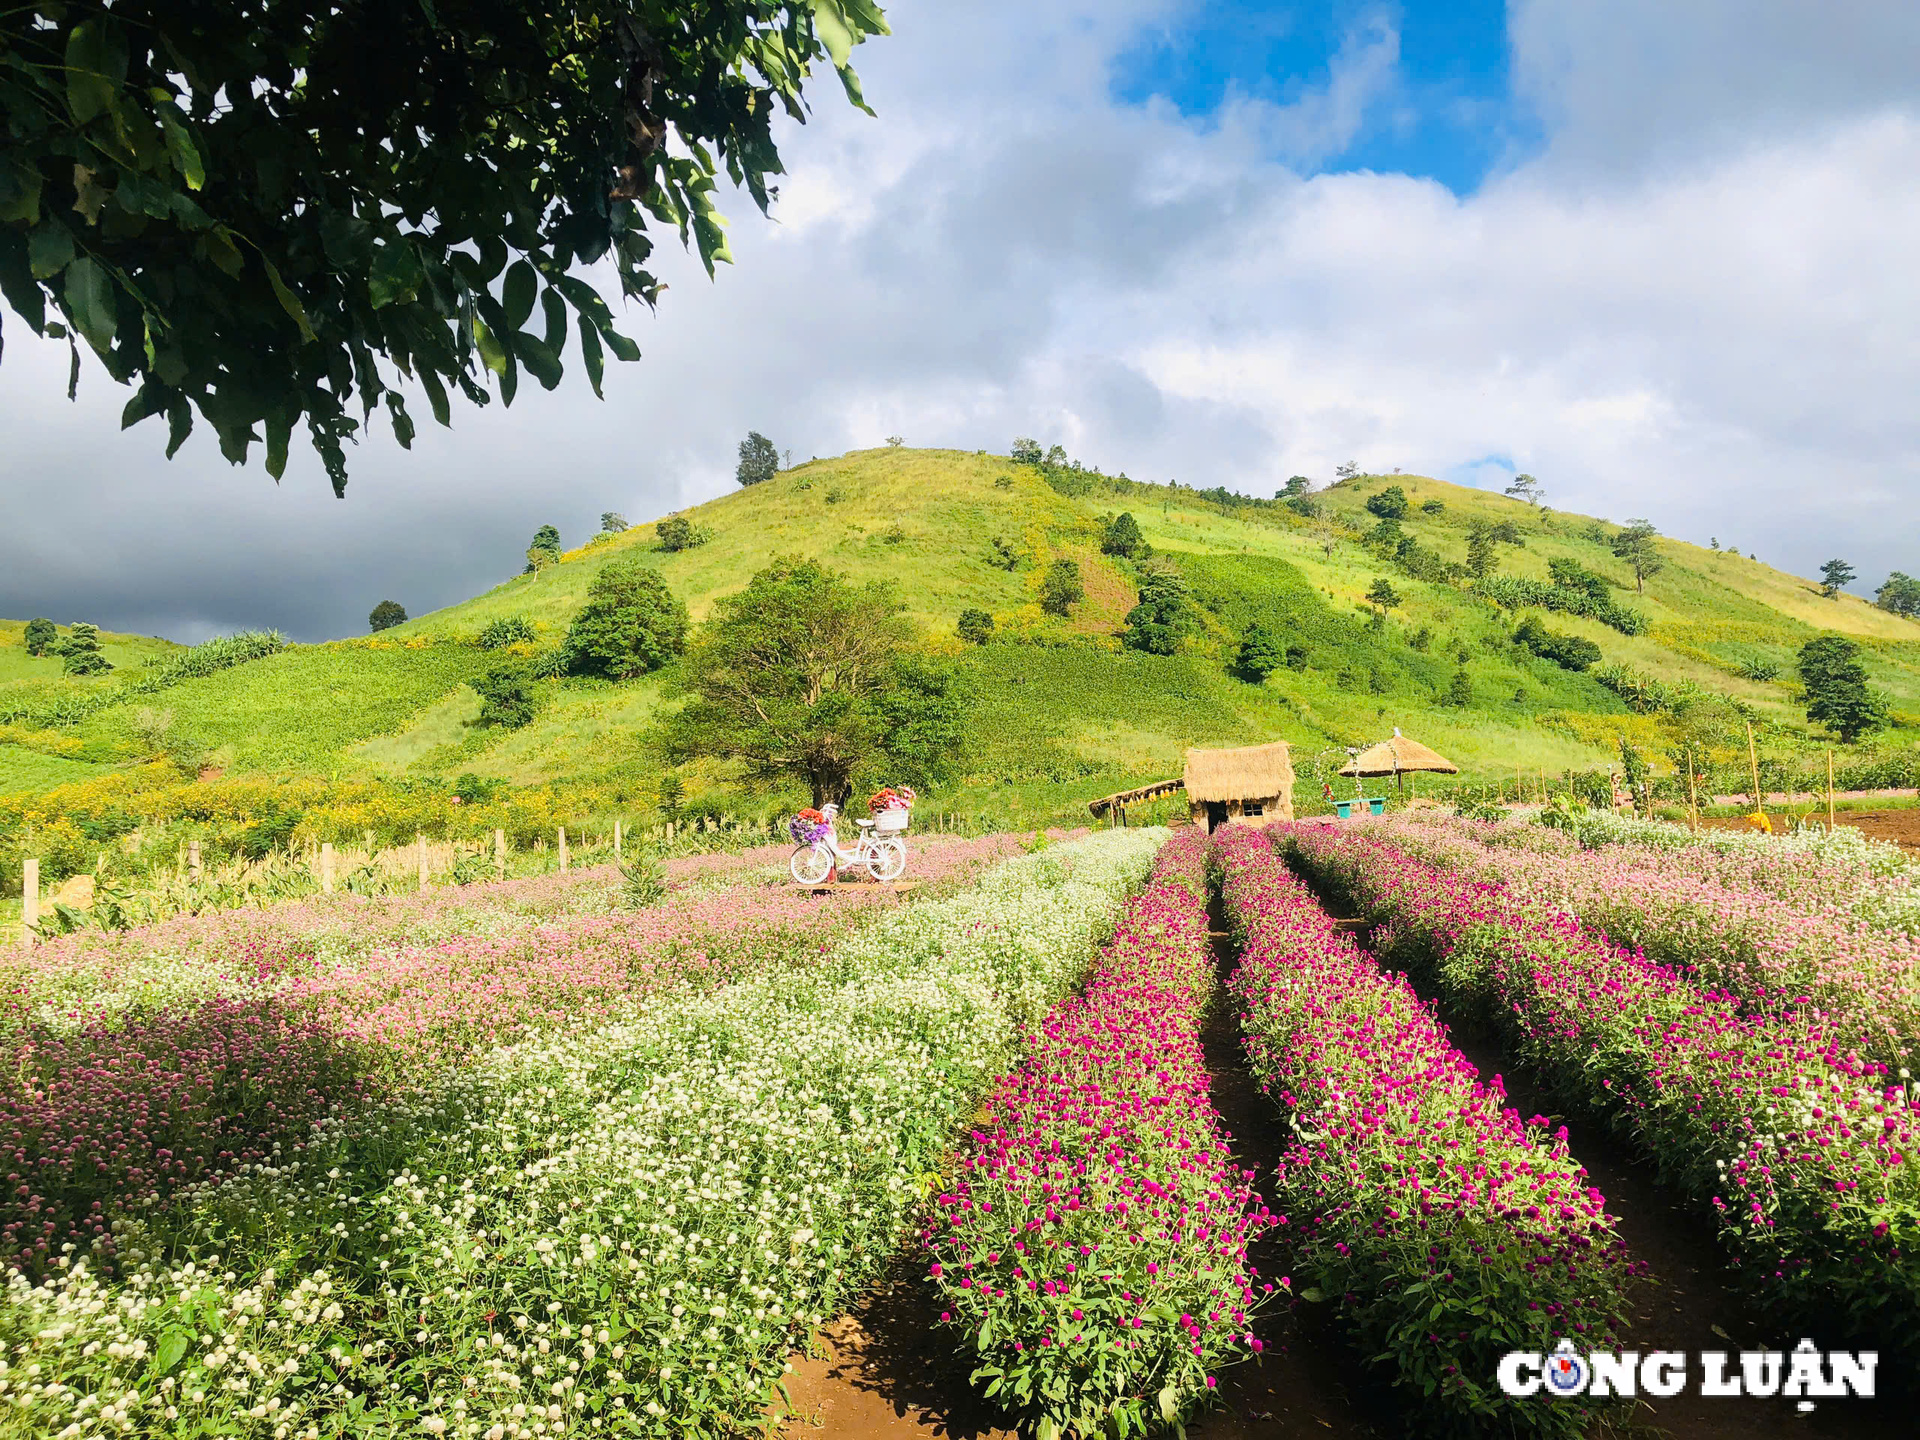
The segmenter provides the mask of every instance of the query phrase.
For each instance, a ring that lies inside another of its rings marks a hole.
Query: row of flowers
[[[304,1154],[261,1165],[120,1224],[118,1279],[82,1258],[37,1287],[17,1276],[0,1316],[0,1436],[206,1433],[292,1437],[420,1434],[511,1440],[597,1429],[656,1437],[731,1433],[758,1425],[792,1345],[883,1264],[956,1133],[1033,1022],[1079,981],[1128,893],[1144,879],[1163,832],[1121,830],[1004,863],[958,895],[883,912],[808,968],[781,968],[708,993],[674,992],[623,1023],[538,1039],[442,1072],[429,1090],[323,1127]]]
[[[1705,845],[1660,849],[1639,843],[1560,853],[1508,842],[1505,826],[1412,817],[1375,826],[1377,832],[1437,863],[1499,884],[1537,907],[1564,912],[1657,962],[1687,972],[1705,986],[1729,990],[1756,1012],[1813,1011],[1836,1031],[1854,1034],[1871,1057],[1895,1069],[1920,1063],[1920,937],[1866,923],[1840,895],[1850,889],[1804,858],[1780,863],[1744,853],[1725,854]]]
[[[1635,1137],[1666,1181],[1717,1219],[1729,1254],[1752,1290],[1835,1339],[1867,1338],[1911,1364],[1920,1353],[1920,1092],[1859,1052],[1854,1037],[1808,1012],[1763,1016],[1563,914],[1546,913],[1519,895],[1430,862],[1371,832],[1320,833],[1296,827],[1281,841],[1298,866],[1377,923],[1377,950],[1505,1031],[1513,1051],[1574,1107],[1611,1121]]]
[[[1188,828],[1163,847],[1150,886],[1129,904],[1084,988],[1045,1017],[1020,1064],[1000,1081],[964,1148],[955,1179],[934,1204],[921,1237],[946,1321],[978,1364],[973,1377],[997,1403],[1042,1437],[1140,1434],[1181,1420],[1214,1389],[1217,1370],[1260,1349],[1249,1318],[1274,1287],[1257,1284],[1247,1260],[1247,1243],[1269,1218],[1231,1152],[1212,1102],[1198,1031],[1214,988],[1206,916],[1205,833]]]
[[[1511,1349],[1547,1351],[1564,1335],[1586,1350],[1613,1348],[1626,1318],[1625,1291],[1637,1271],[1597,1189],[1543,1116],[1525,1122],[1506,1102],[1499,1076],[1487,1087],[1403,977],[1382,972],[1280,863],[1266,835],[1229,827],[1215,841],[1225,903],[1243,944],[1240,964],[1231,981],[1252,1068],[1262,1087],[1291,1119],[1296,1138],[1279,1165],[1274,1197],[1300,1297],[1331,1300],[1356,1342],[1400,1387],[1432,1433],[1567,1434],[1588,1418],[1577,1404],[1509,1400],[1493,1382],[1498,1357]]]

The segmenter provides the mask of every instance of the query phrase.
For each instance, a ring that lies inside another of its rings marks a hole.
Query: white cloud
[[[1496,455],[1540,476],[1556,506],[1652,519],[1694,539],[1710,534],[1806,572],[1843,553],[1873,582],[1891,566],[1915,571],[1913,529],[1884,523],[1913,509],[1920,430],[1909,399],[1920,384],[1920,200],[1913,194],[1920,130],[1888,65],[1868,65],[1869,86],[1842,83],[1876,35],[1813,38],[1800,7],[1773,8],[1728,43],[1725,65],[1754,77],[1795,73],[1777,114],[1730,80],[1710,107],[1691,96],[1713,27],[1650,6],[1618,10],[1620,35],[1588,46],[1580,7],[1532,0],[1514,9],[1520,72],[1558,126],[1543,153],[1465,198],[1406,175],[1295,173],[1376,98],[1394,96],[1390,31],[1359,31],[1327,85],[1276,106],[1237,100],[1207,125],[1110,98],[1107,67],[1142,24],[1177,21],[1173,4],[941,6],[910,0],[891,10],[896,34],[859,55],[876,122],[822,93],[812,122],[782,140],[792,170],[770,225],[741,197],[730,206],[736,266],[710,285],[694,261],[672,256],[660,314],[628,316],[646,358],[611,370],[604,406],[573,385],[426,430],[409,457],[380,435],[356,451],[350,499],[336,505],[309,457],[275,490],[258,470],[231,472],[201,437],[169,467],[149,430],[113,433],[122,394],[90,371],[77,408],[63,405],[65,349],[11,342],[0,378],[0,498],[10,505],[0,614],[32,608],[180,628],[276,622],[308,635],[353,630],[383,594],[419,610],[456,599],[506,573],[539,522],[581,538],[603,508],[646,517],[729,488],[734,444],[751,425],[804,458],[904,434],[910,443],[1003,449],[1017,433],[1059,440],[1086,460],[1141,477],[1264,489],[1345,460],[1499,482]],[[1896,49],[1913,25],[1890,10],[1876,43]],[[1652,147],[1638,113],[1666,115]]]

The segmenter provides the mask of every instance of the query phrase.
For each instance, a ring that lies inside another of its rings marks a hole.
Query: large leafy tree
[[[1876,605],[1892,613],[1914,619],[1920,619],[1920,581],[1895,570],[1876,592]]]
[[[1844,560],[1835,559],[1827,561],[1822,567],[1822,593],[1828,598],[1835,598],[1845,586],[1855,579],[1857,573],[1852,565]]]
[[[682,757],[708,755],[742,762],[749,777],[761,782],[798,779],[807,786],[815,804],[845,803],[857,778],[909,783],[935,782],[951,774],[965,742],[963,695],[954,672],[912,651],[913,634],[898,596],[885,584],[856,585],[814,561],[788,557],[755,574],[743,591],[719,601],[689,649],[684,676],[691,697],[668,727],[669,748]]]
[[[28,654],[37,657],[44,656],[58,642],[57,628],[51,620],[44,617],[36,617],[28,622],[23,631],[23,640]]]
[[[1857,642],[1843,636],[1827,633],[1805,643],[1798,654],[1798,668],[1802,679],[1808,720],[1826,725],[1848,743],[1884,724],[1888,716],[1884,699],[1870,689]]]
[[[587,602],[573,619],[564,646],[565,664],[570,673],[624,680],[658,669],[685,651],[690,623],[685,605],[673,595],[657,572],[637,562],[614,562],[602,568],[590,584]]]
[[[1635,518],[1613,536],[1610,546],[1614,555],[1628,564],[1634,573],[1637,593],[1644,593],[1644,581],[1664,569],[1664,560],[1655,544],[1658,533],[1649,521]]]
[[[282,474],[293,428],[304,423],[338,494],[346,487],[345,446],[379,407],[404,447],[415,431],[400,384],[409,379],[447,425],[453,396],[511,403],[523,370],[549,390],[559,383],[570,325],[587,382],[599,393],[605,353],[638,358],[581,268],[610,259],[624,294],[653,303],[663,287],[649,270],[653,220],[695,245],[708,268],[729,257],[713,190],[722,173],[766,209],[781,165],[770,127],[776,108],[803,119],[803,90],[817,62],[830,62],[854,104],[865,107],[849,61],[853,46],[886,27],[874,0],[576,0],[541,6],[518,0],[336,0],[140,0],[29,3],[0,15],[0,289],[31,330],[71,340],[76,385],[83,342],[116,380],[135,387],[122,423],[165,415],[172,455],[201,416],[235,464],[264,440],[268,472]]]
[[[768,438],[756,431],[751,431],[738,447],[737,482],[744,487],[764,482],[773,478],[778,473],[779,457],[777,449]]]
[[[1180,572],[1167,568],[1157,568],[1146,573],[1140,584],[1137,604],[1126,614],[1121,639],[1127,647],[1158,655],[1171,655],[1177,653],[1187,637],[1199,628],[1199,616],[1189,584]]]

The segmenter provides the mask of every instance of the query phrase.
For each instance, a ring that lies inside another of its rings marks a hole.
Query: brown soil
[[[1836,821],[1841,824],[1854,826],[1874,838],[1892,842],[1913,853],[1920,854],[1920,807],[1872,811],[1836,812]]]

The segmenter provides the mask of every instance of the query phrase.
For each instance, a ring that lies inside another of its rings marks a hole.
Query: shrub
[[[28,654],[35,657],[45,656],[58,639],[57,629],[52,621],[43,617],[38,617],[29,621],[23,632],[23,640]]]
[[[1108,520],[1102,543],[1102,553],[1135,560],[1146,559],[1151,553],[1151,548],[1145,540],[1137,522],[1130,512],[1124,512]]]
[[[1454,707],[1469,708],[1473,705],[1474,694],[1471,676],[1464,666],[1455,672],[1450,681],[1445,697],[1445,703]]]
[[[531,722],[539,708],[532,677],[525,668],[502,666],[489,670],[470,682],[483,703],[476,723],[485,726],[509,729],[522,727]]]
[[[392,600],[382,600],[372,610],[369,615],[370,632],[376,633],[392,628],[405,622],[408,618],[407,613],[403,606]]]
[[[1799,668],[1805,690],[1807,719],[1827,726],[1849,745],[1863,733],[1882,727],[1887,719],[1885,700],[1868,688],[1866,671],[1859,659],[1859,644],[1840,635],[1823,635],[1807,642],[1799,652]]]
[[[1420,505],[1421,512],[1429,516],[1436,516],[1444,512],[1446,508],[1445,502],[1437,498],[1429,498]]]
[[[101,643],[97,627],[87,622],[76,622],[71,626],[68,638],[59,649],[65,658],[65,674],[76,676],[88,676],[106,673],[113,668],[101,652]]]
[[[1304,672],[1308,667],[1309,653],[1304,647],[1297,645],[1289,645],[1285,653],[1285,662],[1288,669],[1298,672]]]
[[[478,633],[477,642],[482,649],[499,650],[517,643],[531,643],[535,638],[535,632],[530,622],[520,616],[511,616],[492,620]]]
[[[996,568],[1011,572],[1018,568],[1019,560],[1018,552],[1012,543],[1003,536],[995,536],[992,541],[987,559],[989,564]]]
[[[1037,441],[1026,437],[1020,437],[1014,441],[1010,451],[1010,459],[1015,463],[1039,466],[1044,462],[1044,452]]]
[[[659,668],[686,650],[689,622],[686,606],[672,594],[657,572],[637,562],[609,563],[593,578],[587,603],[574,618],[562,650],[566,672],[578,675],[596,675],[615,680],[629,679]]]
[[[1781,668],[1777,662],[1763,656],[1755,655],[1746,655],[1735,661],[1735,672],[1744,678],[1759,682],[1769,682],[1777,679]]]
[[[710,540],[709,531],[696,525],[684,515],[675,515],[663,519],[656,524],[656,536],[659,550],[673,554],[696,547]]]
[[[1125,616],[1122,640],[1127,647],[1158,655],[1173,655],[1197,626],[1198,615],[1189,584],[1176,570],[1154,570],[1142,579],[1138,602]]]
[[[1404,489],[1398,485],[1392,485],[1367,499],[1364,507],[1369,513],[1384,519],[1400,520],[1408,516],[1411,506]]]
[[[600,518],[601,531],[608,534],[618,534],[629,528],[629,524],[624,515],[618,512],[603,512]]]
[[[1595,643],[1585,638],[1550,630],[1529,615],[1514,632],[1515,643],[1535,654],[1570,671],[1584,672],[1601,659],[1601,651]]]
[[[991,638],[996,625],[990,612],[976,608],[967,608],[960,613],[955,631],[961,640],[977,645],[985,645]]]
[[[1046,612],[1064,617],[1070,614],[1072,607],[1085,599],[1085,591],[1078,562],[1066,557],[1053,561],[1044,577],[1041,594],[1041,606]]]
[[[505,782],[494,779],[484,779],[469,771],[460,775],[454,784],[452,794],[464,804],[482,804],[492,799],[497,792],[503,788]]]
[[[1512,610],[1534,607],[1592,618],[1624,634],[1637,635],[1646,632],[1647,620],[1641,612],[1617,604],[1609,597],[1596,599],[1590,591],[1517,578],[1489,577],[1479,581],[1476,588],[1480,594],[1504,608]]]
[[[1290,651],[1284,650],[1277,637],[1257,620],[1250,625],[1242,638],[1233,668],[1238,677],[1252,683],[1261,683],[1287,662]]]

